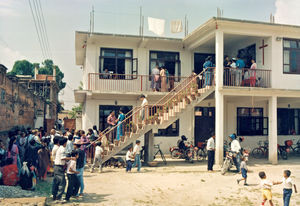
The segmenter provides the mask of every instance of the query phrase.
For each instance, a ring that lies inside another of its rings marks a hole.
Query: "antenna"
[[[271,12],[270,17],[270,23],[275,23],[275,18]]]
[[[219,18],[223,17],[223,9],[220,9],[218,6],[217,9],[217,17]]]
[[[142,7],[141,5],[139,10],[140,12],[140,21],[139,32],[139,36],[143,36],[143,32],[144,22],[144,16],[142,14]]]
[[[188,34],[188,22],[187,15],[185,15],[185,29],[184,27],[185,32],[185,36],[189,35]]]

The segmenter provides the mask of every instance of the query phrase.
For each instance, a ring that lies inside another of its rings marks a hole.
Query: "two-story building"
[[[296,138],[300,133],[300,27],[289,25],[222,18],[212,18],[182,39],[139,36],[82,32],[75,33],[76,64],[83,66],[83,90],[74,92],[76,102],[83,103],[82,124],[84,131],[96,124],[102,131],[107,127],[106,118],[112,110],[118,111],[122,107],[126,112],[141,104],[137,97],[142,94],[146,94],[149,104],[153,104],[169,92],[153,92],[151,85],[151,70],[158,64],[167,68],[169,75],[167,87],[169,91],[193,73],[193,69],[196,73],[202,72],[205,57],[212,56],[214,65],[214,74],[212,75],[214,92],[194,107],[191,111],[187,112],[165,129],[160,129],[155,135],[154,142],[162,142],[163,151],[167,152],[169,147],[175,145],[181,135],[185,135],[196,144],[207,139],[213,130],[216,134],[216,162],[221,164],[223,153],[223,143],[229,134],[234,133],[245,138],[244,147],[254,148],[260,140],[269,140],[269,161],[277,164],[277,144],[283,144],[284,140]],[[245,67],[240,73],[234,68],[224,66],[224,57],[244,59]],[[257,69],[249,70],[252,58],[257,64]],[[240,74],[240,81],[236,76]]]

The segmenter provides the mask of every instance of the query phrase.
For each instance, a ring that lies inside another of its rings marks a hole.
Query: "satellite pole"
[[[94,33],[94,12],[95,14],[94,10],[94,6],[92,6],[92,33]]]
[[[140,6],[140,21],[139,32],[139,36],[142,36],[143,34],[143,21],[142,10],[142,6]]]

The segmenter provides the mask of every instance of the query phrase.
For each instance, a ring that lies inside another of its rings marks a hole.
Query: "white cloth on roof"
[[[163,36],[164,34],[165,25],[165,21],[164,19],[160,19],[149,17],[148,18],[148,27],[149,31],[151,31],[156,34],[160,36]]]
[[[172,20],[171,23],[171,33],[179,33],[183,31],[182,22],[181,20]]]

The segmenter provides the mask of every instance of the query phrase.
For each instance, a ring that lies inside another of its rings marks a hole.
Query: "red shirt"
[[[18,170],[17,165],[13,164],[5,166],[2,169],[3,178],[2,176],[3,181],[3,184],[9,186],[13,186],[17,185],[17,183],[19,179],[18,174]]]

